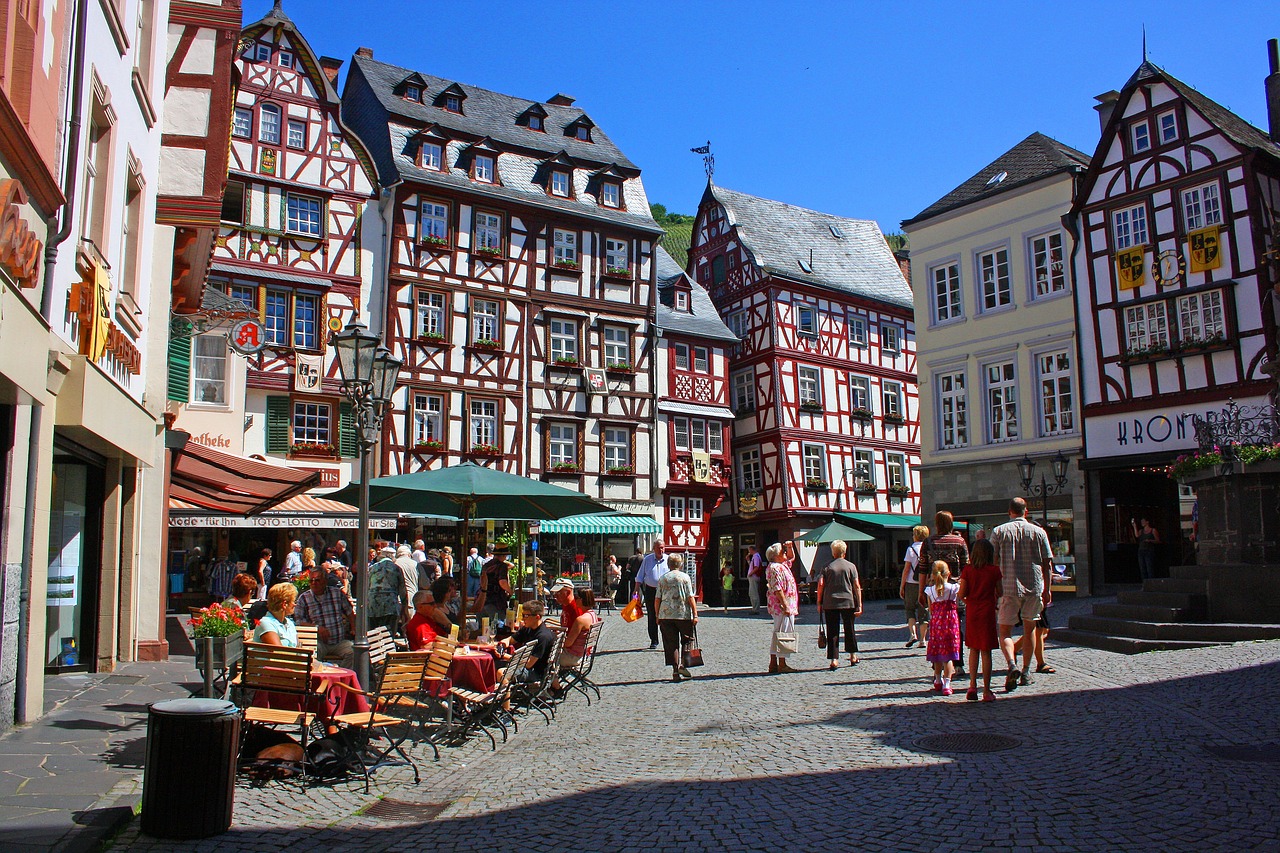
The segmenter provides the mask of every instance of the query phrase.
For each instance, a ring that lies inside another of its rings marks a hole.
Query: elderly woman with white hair
[[[793,541],[775,543],[768,548],[765,555],[768,562],[766,574],[768,612],[773,617],[774,625],[771,641],[771,652],[768,673],[796,672],[787,663],[786,658],[797,651],[797,640],[795,632],[795,619],[798,614],[798,590],[792,566],[795,555]]]

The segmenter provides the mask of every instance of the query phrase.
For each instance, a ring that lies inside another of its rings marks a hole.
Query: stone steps
[[[1280,625],[1144,621],[1095,615],[1072,616],[1068,621],[1068,629],[1135,639],[1178,641],[1200,644],[1221,644],[1246,641],[1280,639]],[[1057,639],[1058,631],[1053,634]]]
[[[1166,578],[1150,579],[1144,583],[1144,588],[1155,592],[1182,593],[1198,595],[1207,595],[1208,585],[1205,579],[1197,578],[1170,577]]]
[[[1093,607],[1093,615],[1118,619],[1127,619],[1146,622],[1177,622],[1184,618],[1185,610],[1181,608],[1152,605],[1118,604],[1098,604]]]
[[[1166,640],[1156,640],[1126,637],[1073,629],[1052,630],[1050,637],[1055,641],[1122,654],[1137,654],[1146,652],[1207,647],[1220,644],[1209,642]]]

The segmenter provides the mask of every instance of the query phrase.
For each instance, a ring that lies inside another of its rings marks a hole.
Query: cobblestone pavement
[[[568,701],[551,727],[536,716],[494,753],[485,741],[445,751],[438,765],[426,758],[420,786],[405,771],[381,772],[370,795],[352,782],[305,791],[292,782],[238,790],[232,832],[199,842],[165,842],[140,835],[136,819],[116,840],[115,850],[244,850],[771,850],[787,849],[934,850],[955,849],[1280,851],[1280,825],[1273,812],[1280,783],[1280,738],[1275,725],[1280,699],[1280,641],[1125,657],[1084,648],[1050,646],[1049,661],[1059,670],[990,704],[933,695],[923,651],[905,649],[901,613],[872,602],[860,623],[861,664],[829,672],[817,648],[813,609],[805,607],[797,674],[764,675],[770,622],[742,611],[704,611],[699,629],[707,663],[690,683],[672,684],[657,652],[648,652],[644,625],[609,616],[596,673],[605,695],[589,708],[579,696]],[[961,752],[919,741],[924,736],[976,734],[1012,737],[999,752]],[[363,810],[380,797],[422,804],[399,822],[363,815]],[[1099,599],[1055,607],[1056,624]]]

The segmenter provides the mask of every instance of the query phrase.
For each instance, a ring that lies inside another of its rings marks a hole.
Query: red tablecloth
[[[456,686],[477,692],[486,693],[494,689],[497,679],[496,666],[493,656],[486,652],[456,652],[453,658],[450,670],[450,678]]]
[[[342,714],[368,712],[369,706],[364,696],[335,686],[336,683],[342,683],[359,690],[360,686],[355,671],[335,666],[314,667],[311,676],[311,687],[318,695],[313,707],[306,709],[315,712],[325,723]],[[296,695],[259,691],[254,695],[253,706],[286,710],[302,710],[300,697]]]

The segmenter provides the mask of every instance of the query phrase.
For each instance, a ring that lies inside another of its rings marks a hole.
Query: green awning
[[[661,527],[651,516],[615,515],[604,514],[598,515],[591,514],[566,517],[561,519],[540,522],[540,533],[599,534],[603,535],[622,534],[657,534],[661,532]]]
[[[863,513],[841,512],[836,516],[836,520],[849,520],[877,526],[889,530],[910,529],[922,523],[919,515],[896,514],[886,513]]]
[[[868,541],[874,541],[875,537],[858,530],[848,527],[836,519],[797,538],[807,545],[812,545],[828,543],[840,540],[847,542]]]

